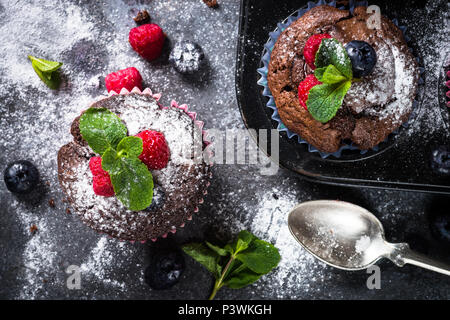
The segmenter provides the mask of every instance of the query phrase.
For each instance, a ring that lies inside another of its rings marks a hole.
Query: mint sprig
[[[36,73],[39,77],[49,88],[54,89],[58,89],[60,82],[60,75],[58,70],[64,63],[42,59],[29,55],[28,58],[32,62],[32,66]]]
[[[314,75],[322,84],[314,86],[309,92],[307,101],[306,102],[307,108],[313,118],[320,122],[325,123],[329,121],[334,117],[341,106],[344,98],[351,86],[353,77],[351,60],[349,58],[345,48],[339,41],[333,38],[327,38],[322,40],[316,55],[315,60],[316,69]]]
[[[83,138],[95,152],[102,155],[102,168],[109,173],[116,197],[121,201],[124,206],[133,211],[138,211],[146,209],[151,204],[153,195],[153,179],[151,174],[146,165],[138,159],[143,150],[143,142],[141,138],[132,136],[127,136],[127,131],[126,127],[122,122],[119,117],[105,108],[90,108],[81,115],[79,127]]]
[[[261,276],[268,273],[277,266],[280,260],[279,250],[269,243],[259,239],[248,231],[244,230],[238,234],[237,240],[222,247],[214,245],[208,242],[202,243],[193,243],[187,244],[182,247],[183,251],[189,255],[202,265],[213,274],[216,279],[213,290],[209,298],[211,300],[215,297],[216,293],[224,286],[234,289],[239,289],[257,281]]]

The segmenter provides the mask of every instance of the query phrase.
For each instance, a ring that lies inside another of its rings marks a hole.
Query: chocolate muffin
[[[60,148],[58,155],[58,176],[61,186],[73,208],[83,222],[95,230],[123,240],[140,241],[153,240],[170,232],[175,232],[177,227],[184,226],[185,221],[190,220],[193,213],[197,211],[209,184],[210,168],[203,160],[202,151],[205,147],[202,131],[185,110],[175,107],[161,108],[151,94],[129,93],[109,97],[94,103],[91,107],[108,109],[117,115],[127,127],[129,135],[135,135],[144,130],[155,130],[163,133],[170,151],[170,158],[165,168],[151,171],[155,187],[152,205],[143,211],[130,211],[115,197],[103,197],[95,194],[92,185],[92,174],[89,168],[90,158],[96,155],[81,136],[79,126],[80,115],[72,123],[71,130],[74,140]]]
[[[309,10],[281,33],[272,51],[267,75],[268,83],[281,119],[285,126],[319,150],[330,153],[338,151],[344,140],[350,140],[358,147],[363,150],[372,148],[381,142],[404,122],[408,120],[413,108],[413,101],[416,94],[419,77],[418,65],[407,45],[401,30],[389,19],[382,15],[380,29],[370,29],[366,21],[370,16],[366,7],[356,7],[353,13],[330,6],[320,5]],[[363,41],[371,45],[376,53],[377,61],[371,74],[353,82],[336,116],[326,123],[322,123],[314,119],[308,111],[300,105],[297,90],[298,85],[310,74],[315,73],[305,61],[303,50],[307,41],[312,35],[325,33],[336,39],[344,45],[355,40]]]

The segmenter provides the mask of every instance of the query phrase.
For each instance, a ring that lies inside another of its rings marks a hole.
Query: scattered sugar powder
[[[117,260],[116,251],[117,249],[122,250],[125,246],[125,242],[108,241],[107,237],[101,237],[98,241],[96,245],[91,251],[86,262],[82,263],[80,267],[80,271],[83,276],[92,276],[101,281],[105,284],[125,290],[126,288],[126,284],[110,278],[108,274],[118,259]],[[111,247],[114,247],[114,250],[111,250]]]
[[[320,290],[322,284],[328,277],[325,264],[316,259],[299,244],[290,233],[287,223],[288,212],[298,203],[295,189],[281,182],[280,185],[272,188],[258,195],[256,199],[257,207],[246,207],[247,212],[239,219],[226,221],[234,233],[246,228],[260,238],[271,243],[278,248],[281,256],[281,261],[276,269],[263,277],[259,281],[252,285],[255,289],[261,286],[265,288],[262,292],[258,291],[262,298],[295,298],[304,297],[316,290]]]
[[[29,299],[42,298],[45,293],[44,287],[45,281],[54,280],[54,275],[56,271],[55,260],[57,253],[56,244],[50,235],[51,231],[45,219],[35,216],[23,205],[18,203],[13,206],[18,216],[24,235],[28,235],[29,239],[25,245],[22,255],[23,267],[21,274],[23,285],[18,295],[18,299]],[[29,227],[36,224],[37,229],[31,236]]]
[[[395,125],[400,125],[402,116],[406,113],[411,112],[413,105],[412,99],[415,97],[415,86],[413,84],[417,76],[414,72],[419,70],[414,68],[412,64],[408,61],[407,56],[392,43],[386,39],[386,42],[391,51],[394,58],[394,66],[390,65],[391,72],[393,72],[395,76],[393,85],[394,91],[391,99],[394,100],[383,107],[380,111],[376,110],[367,110],[369,114],[377,116],[381,119],[392,117]]]

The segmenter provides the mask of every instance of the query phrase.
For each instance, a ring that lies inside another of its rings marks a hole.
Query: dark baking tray
[[[281,166],[296,172],[310,180],[323,183],[346,186],[357,186],[450,194],[450,178],[433,172],[430,165],[430,153],[436,146],[448,144],[449,136],[447,123],[440,128],[436,129],[431,137],[414,139],[414,135],[407,136],[404,129],[380,145],[379,151],[370,151],[363,155],[356,151],[348,151],[339,159],[331,157],[323,159],[316,153],[308,152],[306,145],[299,144],[295,139],[289,139],[284,132],[280,133],[280,145],[279,162]],[[268,39],[268,34],[275,29],[278,22],[282,21],[295,11],[307,4],[305,0],[241,0],[241,7],[236,72],[236,91],[239,106],[245,127],[255,129],[276,129],[276,122],[271,119],[272,110],[266,107],[267,98],[262,95],[262,87],[257,84],[259,77],[257,70],[261,66],[261,57],[264,45]],[[396,18],[402,23],[403,9],[391,7],[396,5],[391,1],[378,1],[374,3],[381,7],[381,12],[391,18]],[[421,85],[417,98],[419,103],[410,122],[420,121],[425,85]],[[407,25],[410,39],[408,44],[414,51],[416,47],[415,36],[419,31]],[[426,10],[421,1],[414,1],[409,4],[415,6],[414,10]],[[267,148],[259,147],[270,157],[271,140],[268,134]],[[439,108],[439,98],[435,97],[434,107]],[[427,76],[426,69],[422,76],[426,84]],[[258,142],[258,133],[253,137]]]

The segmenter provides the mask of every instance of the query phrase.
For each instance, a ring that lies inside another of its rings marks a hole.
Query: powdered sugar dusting
[[[397,73],[392,70],[395,63],[394,57],[390,46],[385,41],[380,39],[375,49],[377,56],[377,62],[371,74],[360,81],[354,81],[351,86],[344,99],[344,103],[354,110],[356,113],[360,113],[375,106],[384,106],[394,99],[395,101],[395,83],[399,82],[399,79],[396,79]],[[399,110],[399,114],[404,113]]]
[[[366,110],[369,114],[377,116],[381,119],[389,117],[394,120],[394,125],[400,125],[402,116],[411,112],[413,105],[413,98],[415,98],[415,94],[416,88],[414,84],[418,76],[418,69],[409,61],[407,56],[402,52],[392,43],[388,40],[386,40],[387,45],[391,49],[394,60],[393,70],[395,75],[393,87],[394,88],[394,92],[391,98],[393,101],[384,106],[384,108],[379,111],[375,110]],[[389,69],[392,71],[392,64]]]
[[[24,299],[30,298],[33,299],[38,297],[42,294],[46,279],[41,277],[52,274],[55,270],[55,260],[57,253],[56,245],[48,235],[50,231],[50,229],[45,220],[35,217],[27,210],[22,206],[18,205],[17,210],[19,214],[21,224],[25,234],[29,234],[30,232],[29,228],[33,225],[37,227],[37,231],[30,238],[25,247],[23,252],[24,262],[24,268],[23,277],[25,284],[19,293],[17,298]]]

